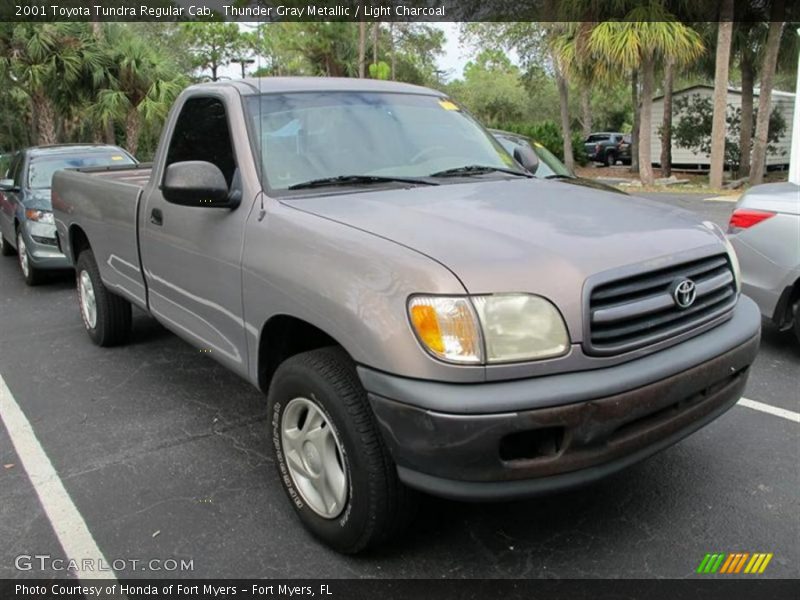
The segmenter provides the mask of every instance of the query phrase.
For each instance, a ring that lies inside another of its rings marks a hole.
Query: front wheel
[[[91,250],[84,250],[79,256],[76,266],[76,279],[79,303],[82,319],[90,337],[98,346],[110,346],[122,344],[127,340],[131,329],[132,317],[131,305],[128,301],[108,290],[103,283],[95,260]]]
[[[38,285],[43,280],[43,274],[41,270],[36,268],[31,262],[24,239],[22,231],[18,229],[17,236],[17,247],[18,261],[21,272],[27,285],[32,286]]]
[[[306,352],[287,359],[276,371],[268,395],[268,410],[275,462],[282,485],[295,511],[306,528],[335,550],[346,553],[355,553],[383,542],[398,532],[413,516],[416,496],[398,480],[395,466],[377,428],[366,394],[359,380],[352,360],[341,348],[329,347]]]

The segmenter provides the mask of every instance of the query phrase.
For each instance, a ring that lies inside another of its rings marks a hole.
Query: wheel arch
[[[87,249],[91,249],[91,245],[85,232],[79,225],[75,224],[70,226],[68,233],[68,240],[69,246],[68,250],[70,258],[73,264],[76,264],[81,252]]]
[[[258,340],[257,380],[258,386],[265,394],[268,390],[273,376],[279,365],[287,359],[300,353],[328,346],[336,346],[341,347],[347,351],[341,343],[327,332],[315,325],[303,319],[287,314],[278,314],[269,318],[261,328]]]

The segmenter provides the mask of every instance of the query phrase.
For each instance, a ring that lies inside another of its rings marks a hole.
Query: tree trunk
[[[378,44],[380,24],[377,20],[373,25],[372,35],[373,37],[372,43],[373,57],[373,64],[377,65],[378,61]]]
[[[37,145],[49,145],[57,143],[56,111],[51,101],[42,93],[34,96],[34,103],[37,108]]]
[[[631,77],[631,96],[633,111],[633,121],[631,135],[631,166],[630,171],[633,173],[639,173],[639,150],[640,122],[639,80],[639,74],[638,69],[633,69]]]
[[[754,89],[754,70],[751,56],[748,51],[743,50],[740,63],[741,73],[741,103],[740,138],[739,142],[740,152],[740,158],[738,174],[740,178],[748,177],[750,170],[750,159],[753,129],[753,113],[754,103],[753,99]]]
[[[556,60],[554,59],[555,72],[560,104],[561,124],[563,143],[564,162],[567,168],[572,171],[574,168],[574,161],[571,134],[568,99],[568,87],[567,82]]]
[[[664,111],[663,115],[661,131],[661,153],[660,157],[661,169],[661,176],[665,178],[671,176],[671,168],[672,156],[671,152],[672,138],[672,103],[674,71],[674,63],[672,59],[666,59],[663,85],[664,89],[663,107]]]
[[[652,165],[652,151],[651,147],[652,129],[652,100],[654,85],[655,58],[650,55],[644,57],[641,63],[642,81],[639,140],[639,146],[638,150],[639,160],[639,176],[643,184],[651,186],[654,182],[654,177]]]
[[[359,21],[359,32],[358,55],[358,73],[359,78],[365,78],[366,74],[366,23],[363,21]]]
[[[125,126],[126,140],[125,149],[134,156],[136,156],[141,128],[141,118],[138,111],[135,107],[130,110],[126,118]]]
[[[390,54],[391,79],[393,82],[396,78],[395,74],[396,62],[395,48],[394,31],[395,24],[392,20],[389,25]]]
[[[211,65],[212,77],[212,81],[216,82],[218,79],[217,70],[218,72],[218,65],[214,63],[214,64]]]
[[[105,144],[116,145],[115,132],[114,122],[109,119],[106,123],[104,128]]]
[[[766,153],[767,149],[769,120],[771,113],[771,95],[783,23],[772,18],[782,18],[783,10],[783,0],[776,0],[773,4],[760,80],[759,101],[752,155],[752,161],[749,181],[751,185],[757,185],[763,182],[764,173],[766,166]]]
[[[730,51],[733,25],[732,19],[733,13],[733,0],[722,0],[722,4],[718,29],[715,72],[714,105],[714,110],[712,123],[709,183],[712,188],[721,188],[723,181],[723,174],[725,158],[726,120]]]
[[[591,93],[591,89],[587,84],[581,88],[580,96],[582,117],[582,134],[584,138],[588,138],[592,131]]]

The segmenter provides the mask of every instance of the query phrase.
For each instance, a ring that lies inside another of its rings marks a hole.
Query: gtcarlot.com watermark
[[[69,559],[55,558],[48,554],[21,554],[16,557],[14,562],[16,570],[23,571],[56,571],[60,572],[79,571],[85,572],[132,571],[177,572],[194,571],[193,559],[154,558],[150,559],[130,558],[119,558],[111,560],[93,558],[75,559]]]

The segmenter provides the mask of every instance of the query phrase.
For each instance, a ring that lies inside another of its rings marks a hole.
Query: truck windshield
[[[467,114],[450,100],[432,95],[362,92],[305,92],[281,94],[266,94],[249,98],[247,107],[263,168],[264,186],[274,190],[285,190],[306,182],[330,178],[362,176],[409,178],[422,178],[465,167],[473,168],[469,176],[515,176],[492,169],[522,171],[512,157]]]
[[[129,165],[134,163],[130,156],[120,151],[104,153],[93,152],[95,153],[44,156],[36,157],[31,160],[28,172],[28,189],[50,189],[53,175],[58,171],[64,169],[118,165]]]

